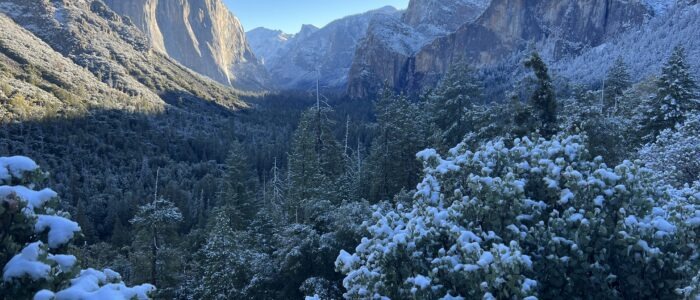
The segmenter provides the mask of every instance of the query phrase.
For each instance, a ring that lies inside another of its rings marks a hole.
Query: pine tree
[[[284,179],[282,170],[278,167],[277,158],[275,158],[271,172],[272,176],[269,182],[268,188],[269,192],[269,201],[265,204],[276,210],[279,210],[280,219],[286,219],[281,208],[283,207],[286,197],[288,187]]]
[[[620,99],[623,95],[624,91],[631,86],[631,78],[626,65],[622,57],[618,57],[608,72],[604,85],[604,111],[617,111]]]
[[[249,234],[252,240],[256,241],[256,247],[265,251],[272,249],[271,238],[273,234],[277,231],[279,227],[287,224],[290,220],[285,205],[287,200],[286,195],[288,188],[283,176],[283,172],[278,166],[276,157],[271,170],[271,177],[267,183],[266,190],[266,199],[258,211],[249,228]]]
[[[512,118],[510,122],[513,125],[505,132],[511,133],[513,136],[518,137],[526,136],[527,135],[534,130],[535,125],[533,124],[532,111],[531,107],[523,103],[516,93],[512,93],[509,95],[510,100],[507,105],[508,111],[512,113],[510,117]]]
[[[255,189],[255,181],[250,173],[251,167],[249,163],[243,147],[238,141],[234,141],[232,145],[225,163],[225,168],[222,180],[220,193],[218,195],[218,206],[225,207],[229,214],[229,217],[233,227],[240,230],[246,227],[254,216],[259,206],[252,191]]]
[[[691,185],[695,182],[700,182],[700,148],[700,113],[691,113],[685,122],[677,126],[675,130],[665,130],[660,133],[654,143],[648,144],[640,149],[640,158],[652,169],[669,184],[680,188],[686,185]]]
[[[367,164],[369,168],[370,193],[369,198],[374,201],[385,200],[391,197],[403,188],[411,189],[417,183],[420,166],[414,154],[426,146],[427,135],[425,131],[426,119],[422,109],[417,105],[412,103],[404,96],[396,96],[390,91],[385,89],[375,104],[375,112],[379,131],[372,144]]]
[[[342,200],[357,201],[361,199],[362,197],[363,184],[367,184],[362,180],[364,179],[363,175],[364,161],[362,157],[359,140],[358,138],[357,144],[357,148],[345,158],[347,162],[344,173],[340,176],[338,187]]]
[[[664,65],[661,76],[657,81],[657,93],[646,105],[646,124],[642,124],[646,133],[650,135],[650,138],[655,138],[663,129],[671,129],[684,121],[688,112],[700,109],[700,101],[697,97],[697,86],[689,72],[689,67],[686,61],[685,50],[678,45],[674,50],[667,63]]]
[[[172,202],[160,197],[156,197],[153,201],[139,207],[137,213],[130,222],[134,226],[136,234],[133,244],[133,248],[135,252],[132,256],[136,261],[136,266],[139,271],[140,278],[136,279],[139,281],[148,281],[154,284],[171,281],[171,276],[175,273],[172,269],[176,261],[173,251],[174,241],[177,236],[176,228],[183,219],[179,209]]]
[[[460,142],[464,138],[464,134],[473,129],[469,127],[464,117],[465,113],[475,104],[478,104],[482,97],[482,91],[481,84],[472,74],[473,71],[463,64],[457,64],[452,66],[440,85],[430,98],[432,113],[432,119],[437,125],[440,130],[440,139],[444,145],[454,145]]]
[[[289,192],[287,196],[287,207],[290,218],[296,222],[304,222],[306,218],[304,208],[307,202],[314,201],[324,198],[329,200],[336,197],[328,192],[334,190],[333,186],[343,170],[344,162],[341,147],[333,135],[331,127],[330,108],[316,107],[308,110],[303,113],[298,127],[293,136],[291,150],[289,157]]]
[[[530,99],[530,103],[537,112],[537,119],[540,133],[545,137],[550,137],[558,131],[557,124],[557,104],[554,92],[552,81],[548,72],[548,68],[537,52],[533,52],[530,58],[523,62],[525,66],[533,70],[537,79],[537,88],[532,95]]]
[[[243,299],[244,287],[248,284],[250,275],[246,264],[246,258],[243,251],[243,244],[241,234],[232,227],[230,223],[230,217],[226,211],[221,209],[214,209],[212,223],[207,238],[207,242],[200,251],[202,271],[202,299]]]

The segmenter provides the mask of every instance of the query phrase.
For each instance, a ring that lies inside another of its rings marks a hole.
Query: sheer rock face
[[[150,99],[153,105],[168,105],[189,109],[195,106],[199,107],[212,106],[208,101],[227,108],[234,109],[247,106],[238,97],[238,93],[229,86],[225,86],[194,72],[153,48],[149,38],[134,26],[129,18],[122,17],[100,1],[82,0],[33,1],[19,0],[5,0],[0,3],[0,13],[8,16],[18,25],[40,39],[54,50],[88,71],[99,81],[129,97]]]
[[[343,90],[347,83],[347,76],[358,46],[358,42],[366,36],[369,25],[373,20],[388,18],[395,15],[401,15],[394,7],[385,7],[380,9],[346,17],[333,22],[320,29],[310,25],[304,25],[299,33],[292,35],[284,34],[278,31],[261,28],[248,32],[252,47],[255,53],[264,53],[263,58],[265,65],[272,79],[274,86],[280,89],[309,89],[315,86],[318,75],[317,70],[320,71],[320,85],[327,90]]]
[[[114,11],[129,18],[138,28],[148,36],[153,48],[171,57],[191,69],[218,81],[245,90],[259,90],[264,88],[267,80],[265,71],[248,45],[243,27],[239,21],[220,0],[104,0]]]
[[[154,49],[162,53],[167,54],[162,33],[161,32],[157,19],[157,9],[159,1],[157,0],[134,0],[130,1],[116,0],[105,0],[104,2],[109,5],[112,10],[121,14],[129,17],[132,23],[148,36]]]
[[[370,62],[385,61],[393,67],[374,66],[359,59],[358,67],[351,76],[351,81],[348,91],[352,97],[365,97],[376,91],[376,87],[369,83],[384,80],[398,91],[414,92],[428,86],[434,85],[444,74],[453,62],[460,61],[478,67],[493,65],[524,50],[530,45],[539,49],[549,58],[556,60],[579,53],[585,49],[599,45],[611,37],[629,28],[641,25],[651,12],[648,6],[638,1],[616,0],[567,0],[555,1],[533,0],[493,0],[478,18],[462,25],[454,32],[434,39],[403,60],[368,57],[363,59]],[[365,46],[367,52],[387,55],[373,46]],[[395,72],[388,74],[382,72],[388,69]]]
[[[433,27],[450,32],[454,31],[460,26],[478,17],[486,8],[491,0],[414,0],[409,2],[409,5],[403,17],[403,21],[408,25],[417,28],[422,26]]]

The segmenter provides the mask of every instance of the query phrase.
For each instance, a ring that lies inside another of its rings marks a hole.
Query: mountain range
[[[492,73],[514,74],[522,71],[519,62],[529,51],[538,50],[549,63],[567,79],[585,78],[585,84],[597,84],[601,72],[578,72],[587,68],[586,61],[597,60],[598,65],[608,65],[612,54],[601,56],[596,53],[614,53],[624,57],[641,48],[658,49],[644,56],[647,63],[639,64],[631,57],[626,61],[641,70],[638,74],[650,74],[672,47],[658,47],[658,39],[668,39],[670,31],[685,31],[689,37],[672,41],[696,53],[699,32],[692,29],[698,16],[697,1],[641,0],[538,1],[534,0],[412,0],[405,11],[387,7],[339,19],[321,28],[305,24],[296,35],[259,27],[245,32],[240,22],[221,0],[67,0],[31,3],[18,0],[2,0],[0,4],[0,13],[70,61],[90,71],[100,82],[129,95],[152,93],[166,99],[176,90],[211,98],[222,103],[234,97],[220,95],[252,92],[314,89],[318,79],[322,89],[346,94],[352,98],[371,98],[384,84],[398,92],[413,94],[434,86],[454,64],[463,63],[492,75],[484,76],[489,86],[488,78],[496,78]],[[514,82],[499,82],[500,87],[507,87]],[[644,36],[657,36],[657,40],[647,40]],[[571,68],[572,62],[581,68]]]
[[[319,29],[307,24],[297,35],[261,28],[247,32],[254,53],[262,53],[263,64],[270,73],[274,88],[285,90],[312,88],[318,75],[323,88],[342,90],[352,98],[373,97],[384,84],[398,92],[413,94],[436,85],[453,64],[465,64],[489,74],[483,76],[487,86],[503,89],[513,84],[524,73],[520,61],[535,49],[568,80],[598,74],[598,78],[588,78],[586,84],[598,84],[605,76],[599,72],[580,72],[566,67],[572,60],[581,62],[580,56],[596,59],[595,53],[612,51],[605,46],[624,40],[626,49],[614,51],[629,64],[638,65],[631,55],[637,49],[645,47],[639,41],[650,35],[665,39],[676,36],[671,32],[686,31],[690,38],[673,40],[674,44],[681,45],[693,52],[697,50],[698,30],[693,30],[697,16],[697,1],[647,0],[536,1],[529,0],[412,0],[406,10],[400,11],[388,8],[344,18]],[[672,47],[647,39],[646,48],[653,44],[658,51],[646,54],[647,63],[640,67],[647,76],[656,71]],[[599,65],[607,66],[618,57],[607,56],[607,61],[596,60]],[[510,77],[509,82],[487,82],[491,80],[503,80],[499,77]],[[493,72],[508,75],[494,77]]]
[[[291,35],[263,28],[257,28],[248,32],[251,47],[256,53],[260,53],[266,68],[270,74],[274,87],[281,89],[308,89],[314,87],[318,78],[323,88],[334,89],[345,89],[349,72],[359,43],[365,37],[370,25],[374,20],[390,18],[401,13],[392,7],[385,7],[379,9],[356,15],[346,17],[335,21],[322,28],[317,28],[312,25],[303,25],[299,33]]]

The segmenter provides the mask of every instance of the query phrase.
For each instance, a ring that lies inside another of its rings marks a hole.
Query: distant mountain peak
[[[298,89],[302,90],[310,88],[316,83],[316,70],[321,69],[321,83],[325,88],[340,90],[344,89],[347,82],[347,76],[358,44],[366,35],[369,25],[375,18],[386,18],[400,13],[395,7],[387,6],[381,8],[335,20],[322,28],[311,25],[303,25],[299,33],[293,35],[289,35],[274,31],[258,30],[252,30],[248,32],[248,39],[255,53],[262,58],[275,86],[281,89]]]
[[[382,13],[394,13],[399,11],[396,7],[389,5],[383,7],[369,11],[369,12]]]
[[[358,47],[348,79],[348,91],[352,97],[367,97],[377,89],[385,82],[400,85],[397,81],[408,72],[410,58],[423,47],[436,39],[447,35],[457,30],[460,26],[475,21],[486,9],[492,0],[411,0],[407,8],[402,15],[395,15],[388,18],[376,19],[370,26],[367,36]]]
[[[319,28],[314,25],[310,24],[303,24],[298,34],[301,35],[305,35],[310,34],[319,30]]]

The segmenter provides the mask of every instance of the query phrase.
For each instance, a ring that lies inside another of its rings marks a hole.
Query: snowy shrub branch
[[[36,163],[29,158],[17,157],[0,157],[0,200],[2,204],[0,211],[0,220],[3,230],[0,236],[0,246],[4,253],[11,253],[20,248],[20,252],[10,258],[2,256],[3,269],[0,293],[10,298],[19,299],[32,297],[37,300],[86,299],[145,299],[156,288],[149,283],[129,288],[123,283],[119,274],[109,269],[101,271],[91,269],[79,270],[76,256],[61,253],[70,248],[70,242],[81,230],[77,223],[70,220],[68,214],[55,208],[56,193],[48,188],[38,191],[34,190],[34,183],[46,176],[39,169]]]
[[[608,167],[600,157],[590,158],[581,136],[557,136],[551,140],[522,138],[508,143],[503,140],[490,141],[472,153],[463,143],[452,149],[445,159],[432,149],[417,153],[425,166],[423,182],[419,183],[412,207],[397,206],[394,210],[376,210],[368,227],[369,235],[356,247],[354,255],[342,250],[336,261],[337,269],[346,275],[343,284],[347,289],[346,298],[398,299],[402,298],[447,299],[579,298],[600,296],[607,298],[658,298],[696,295],[698,268],[697,242],[700,193],[693,189],[678,190],[658,183],[651,171],[636,162],[626,161],[615,167]]]

